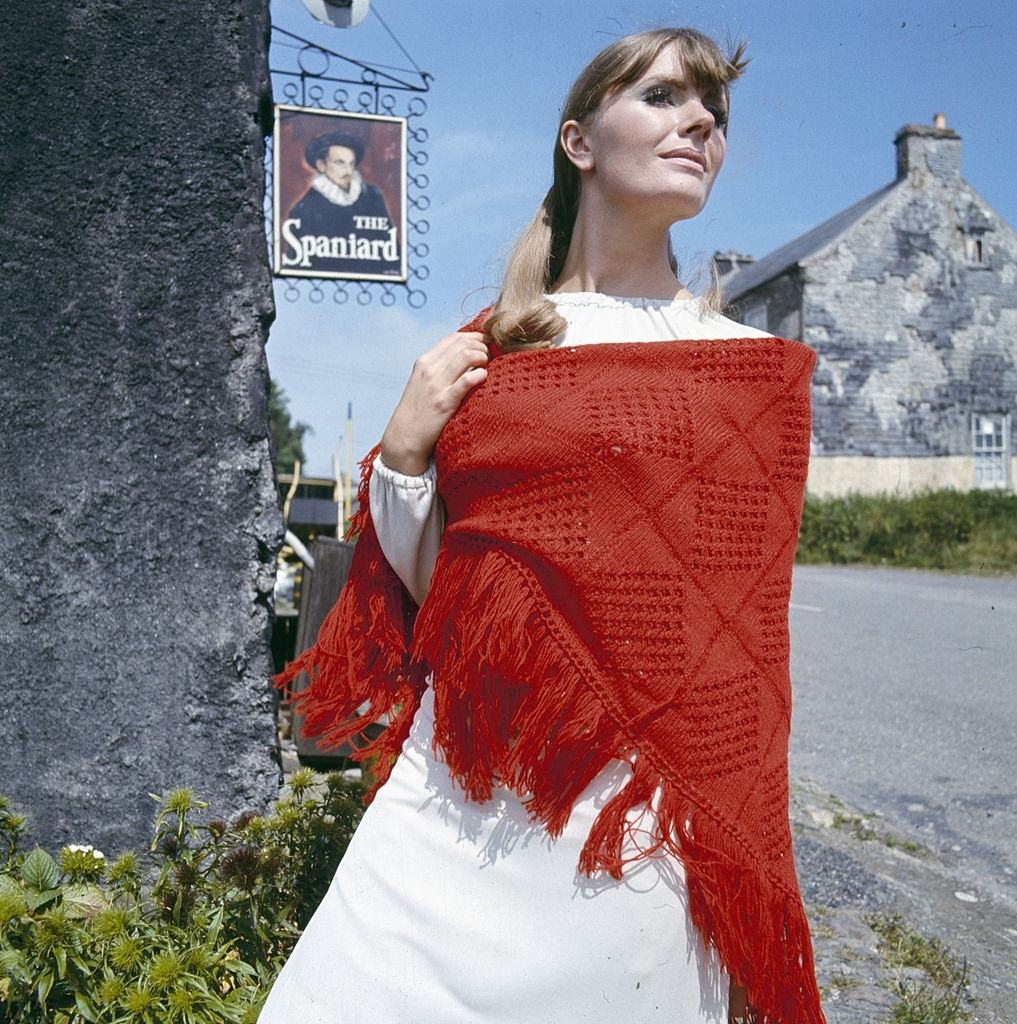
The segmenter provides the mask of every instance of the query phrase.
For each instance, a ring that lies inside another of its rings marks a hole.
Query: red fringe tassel
[[[487,802],[496,783],[516,791],[533,821],[541,821],[551,837],[562,834],[574,803],[612,757],[631,761],[634,772],[622,790],[601,809],[582,849],[578,868],[588,876],[601,869],[620,880],[624,864],[664,848],[685,865],[691,919],[734,979],[748,988],[752,1024],[825,1024],[816,983],[810,932],[799,894],[762,871],[734,830],[713,818],[646,756],[607,712],[580,665],[569,656],[569,629],[529,567],[500,548],[470,545],[446,533],[426,599],[419,609],[382,555],[369,513],[368,482],[379,444],[362,460],[358,508],[346,537],[359,533],[348,580],[313,645],[274,680],[283,688],[301,671],[309,672],[310,688],[294,696],[296,710],[305,715],[303,734],[324,736],[323,746],[346,743],[385,712],[392,722],[377,740],[356,750],[357,761],[379,751],[378,781],[364,800],[367,804],[386,779],[408,733],[430,670],[434,671],[435,723],[434,750],[447,765],[452,778],[472,801]],[[627,819],[630,809],[650,806],[659,787],[660,795],[651,846],[624,859],[625,838],[647,831]],[[366,701],[367,709],[349,718]]]
[[[358,506],[343,540],[357,536],[347,581],[320,629],[315,643],[272,679],[274,683],[293,704],[294,713],[304,717],[300,732],[306,737],[321,737],[319,747],[331,750],[350,743],[351,758],[359,763],[378,753],[375,784],[365,793],[364,804],[369,804],[386,780],[406,738],[426,684],[420,673],[411,669],[408,649],[417,606],[381,551],[369,512],[369,485],[371,466],[380,449],[380,442],[358,463],[361,475],[357,498]],[[362,731],[385,714],[390,723],[375,740],[367,741]],[[310,685],[298,692],[292,691],[291,683],[305,671]]]
[[[528,567],[502,549],[469,546],[446,538],[429,592],[414,625],[413,653],[435,670],[435,748],[470,799],[483,802],[491,797],[493,778],[517,792],[533,820],[540,820],[552,836],[561,835],[573,804],[611,758],[629,759],[634,774],[598,814],[581,852],[579,869],[588,876],[601,869],[620,880],[625,863],[644,858],[663,846],[686,868],[690,915],[707,942],[713,944],[726,971],[749,991],[751,1024],[825,1024],[816,984],[809,926],[798,893],[762,872],[737,835],[712,818],[661,771],[615,723],[560,639],[569,631]],[[647,834],[641,818],[628,820],[631,809],[650,806],[659,787],[660,801],[650,845],[638,843],[639,854],[624,858],[625,839]]]

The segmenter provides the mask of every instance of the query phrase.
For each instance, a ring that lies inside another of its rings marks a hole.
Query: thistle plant
[[[185,787],[152,797],[158,805],[153,841],[142,856],[128,849],[110,861],[90,844],[76,843],[61,847],[55,858],[39,846],[27,853],[20,850],[27,819],[10,811],[7,799],[0,799],[0,1024],[80,1024],[85,1021],[106,1024],[254,1024],[272,982],[329,885],[363,812],[364,783],[335,773],[321,776],[306,768],[297,772],[269,813],[247,810],[230,821],[220,817],[200,822],[209,805]]]

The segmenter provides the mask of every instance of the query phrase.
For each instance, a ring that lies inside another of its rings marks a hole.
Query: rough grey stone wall
[[[272,484],[264,346],[274,310],[263,225],[263,144],[271,105],[267,72],[268,12],[264,0],[193,4],[182,0],[42,0],[8,5],[0,13],[0,148],[0,280],[3,313],[0,341],[0,522],[0,575],[0,671],[6,694],[0,709],[1,791],[32,816],[34,839],[51,849],[68,841],[92,842],[109,854],[149,840],[156,807],[147,794],[189,784],[221,815],[267,805],[278,787],[269,644],[271,594],[282,525]]]
[[[899,180],[911,175],[921,175],[928,173],[945,180],[957,178],[961,173],[961,139],[952,129],[916,124],[909,124],[902,127],[895,137],[896,155],[896,176]]]
[[[766,325],[762,328],[779,337],[801,340],[802,284],[797,267],[791,267],[789,271],[773,279],[731,305],[732,313],[735,319],[740,319],[755,305],[762,301],[766,309]]]
[[[819,352],[814,391],[814,432],[817,453],[910,456],[971,455],[971,413],[975,412],[1017,412],[1017,236],[959,176],[949,182],[926,175],[908,177],[877,207],[853,226],[832,250],[804,263],[803,338]],[[986,263],[974,266],[967,260],[963,227],[974,211],[990,226],[985,232]]]
[[[738,298],[737,306],[745,311],[761,299],[767,300],[770,332],[803,339],[818,353],[813,392],[814,453],[822,455],[911,456],[972,455],[971,413],[1017,412],[1017,233],[960,177],[960,140],[952,131],[909,125],[910,132],[897,136],[898,185],[845,232],[835,244],[808,257],[781,276]],[[964,237],[980,230],[986,259],[980,266],[969,260]],[[800,302],[801,334],[795,333],[795,301]]]

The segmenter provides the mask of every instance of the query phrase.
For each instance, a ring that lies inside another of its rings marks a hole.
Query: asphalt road
[[[793,698],[790,768],[792,777],[807,777],[855,805],[906,828],[916,841],[955,859],[963,875],[1017,899],[1017,578],[992,579],[873,567],[796,566],[790,610]]]

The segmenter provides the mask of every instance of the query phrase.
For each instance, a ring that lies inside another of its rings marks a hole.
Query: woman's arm
[[[384,556],[419,606],[424,601],[434,567],[445,520],[444,503],[437,492],[434,450],[442,430],[468,392],[486,379],[489,354],[482,332],[453,332],[415,360],[409,381],[382,436],[380,450],[373,463],[369,486],[371,518]]]
[[[379,455],[374,460],[369,486],[370,510],[380,546],[387,560],[418,605],[424,601],[435,563],[444,522],[443,502],[436,488],[436,473],[432,456],[426,469],[420,474],[401,473],[387,466]]]

